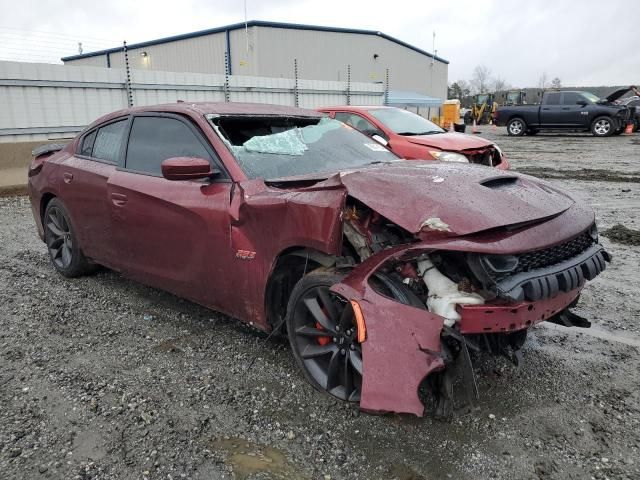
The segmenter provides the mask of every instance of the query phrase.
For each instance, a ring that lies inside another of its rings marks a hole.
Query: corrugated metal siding
[[[431,58],[383,38],[370,35],[302,30],[290,30],[278,28],[257,27],[259,43],[259,64],[260,74],[268,77],[290,76],[293,69],[293,59],[298,58],[299,78],[310,78],[327,80],[347,80],[347,65],[351,65],[351,80],[362,82],[384,82],[386,69],[390,69],[391,89],[415,91],[446,100],[447,75],[448,69],[447,64],[435,60],[431,68]],[[431,80],[431,72],[433,68],[433,86]],[[373,58],[374,54],[378,55],[377,59]]]
[[[125,87],[125,73],[124,69],[10,62],[0,62],[0,97],[2,104],[0,111],[0,142],[39,140],[50,138],[67,138],[100,116],[127,106],[127,93]],[[131,73],[132,96],[135,106],[174,102],[179,99],[189,102],[206,101],[225,101],[225,76],[220,74],[150,71],[133,69]],[[295,105],[295,80],[290,78],[274,78],[240,75],[229,76],[228,93],[230,101]],[[346,103],[347,82],[315,80],[298,80],[298,99],[300,107],[315,107],[325,105]],[[382,84],[354,83],[351,87],[351,104],[382,104],[384,99]]]
[[[390,70],[390,89],[413,91],[446,100],[448,73],[448,65],[382,37],[353,33],[277,28],[255,26],[248,29],[236,29],[229,32],[231,56],[231,67],[233,75],[251,75],[288,78],[294,78],[294,59],[298,58],[299,78],[340,81],[347,81],[347,65],[351,65],[351,79],[355,82],[384,82],[386,68]],[[223,74],[225,70],[226,32],[213,34],[130,50],[130,66],[137,69],[213,73]],[[105,55],[70,61],[70,65],[95,65],[106,66]],[[123,53],[110,53],[111,67],[124,68]],[[146,59],[141,56],[142,50],[148,53]]]
[[[224,57],[226,49],[226,40],[224,32],[195,38],[180,40],[164,44],[147,46],[143,48],[127,50],[131,68],[144,70],[213,73],[224,73]],[[95,57],[89,57],[66,62],[67,65],[77,66],[82,65],[95,65],[106,66],[106,54]],[[124,52],[115,52],[109,54],[110,63],[112,68],[124,68]],[[147,56],[143,57],[141,52],[146,52]]]

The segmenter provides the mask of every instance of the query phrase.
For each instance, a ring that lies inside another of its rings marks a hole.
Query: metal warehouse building
[[[389,70],[389,88],[400,91],[414,92],[444,100],[447,93],[448,61],[428,52],[378,31],[362,30],[258,21],[250,21],[126,46],[131,69],[225,74],[225,58],[229,58],[229,74],[236,75],[294,78],[294,59],[297,59],[298,77],[305,79],[346,81],[350,70],[350,80],[354,82],[385,82],[386,71]],[[121,68],[125,66],[123,46],[62,58],[65,64]]]

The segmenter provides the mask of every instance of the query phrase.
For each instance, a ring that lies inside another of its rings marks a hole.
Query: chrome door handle
[[[63,181],[68,184],[72,182],[73,178],[73,174],[68,172],[64,172],[66,173],[63,173]]]

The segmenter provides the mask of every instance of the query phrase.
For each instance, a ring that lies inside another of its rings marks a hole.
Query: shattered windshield
[[[216,130],[235,157],[239,165],[249,178],[262,178],[272,180],[295,176],[305,176],[315,174],[324,177],[342,170],[360,167],[365,165],[398,160],[397,156],[375,141],[341,122],[325,117],[303,117],[261,116],[221,116],[209,118]]]
[[[369,109],[369,113],[396,134],[409,136],[435,134],[444,132],[444,130],[435,124],[424,118],[407,110],[392,108]]]

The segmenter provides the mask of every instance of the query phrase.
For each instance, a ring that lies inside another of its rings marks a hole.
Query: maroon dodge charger
[[[505,355],[517,363],[529,327],[543,321],[588,327],[590,323],[571,312],[586,281],[597,277],[611,258],[599,243],[593,211],[550,184],[528,176],[479,165],[428,161],[405,161],[353,128],[313,111],[282,106],[232,103],[180,103],[116,111],[97,120],[66,146],[49,145],[36,150],[29,171],[29,193],[37,228],[46,245],[54,268],[66,277],[88,274],[100,264],[133,279],[189,299],[270,332],[286,332],[302,374],[316,388],[345,401],[358,402],[363,411],[449,414],[459,394],[473,401],[477,394],[472,363],[478,350]],[[461,371],[464,389],[453,389]]]

